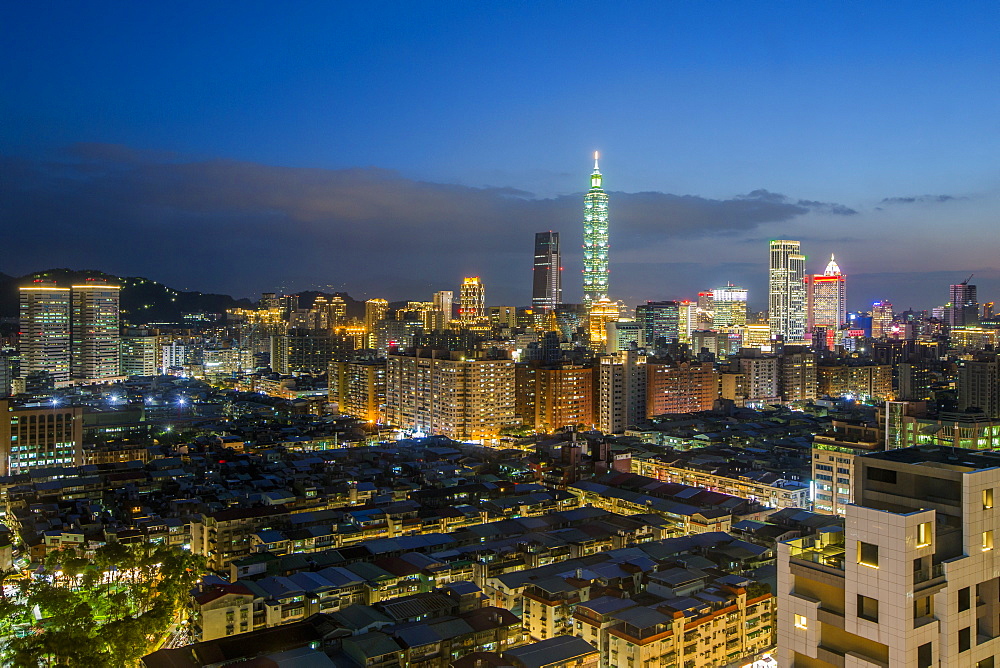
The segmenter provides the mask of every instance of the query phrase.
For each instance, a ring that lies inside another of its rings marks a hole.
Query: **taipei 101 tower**
[[[583,254],[584,258],[583,281],[584,305],[588,310],[594,303],[608,297],[609,269],[608,255],[609,251],[608,234],[608,197],[602,186],[602,176],[598,164],[598,153],[594,152],[594,169],[591,176],[591,185],[584,197],[584,231]]]

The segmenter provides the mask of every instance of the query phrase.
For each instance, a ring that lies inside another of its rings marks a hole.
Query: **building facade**
[[[71,367],[70,359],[71,323],[71,292],[69,288],[58,287],[53,281],[36,281],[30,285],[19,287],[19,311],[20,331],[19,348],[21,356],[21,377],[42,372],[47,373],[55,384],[66,384],[70,381]]]
[[[546,314],[555,308],[556,304],[562,303],[562,293],[561,276],[562,272],[561,257],[558,232],[549,231],[536,233],[535,238],[533,277],[533,286],[532,307],[536,313]]]
[[[783,336],[785,341],[791,343],[805,342],[806,319],[805,256],[801,254],[800,241],[782,240],[771,240],[770,245],[769,268],[769,297],[768,312],[771,337]]]

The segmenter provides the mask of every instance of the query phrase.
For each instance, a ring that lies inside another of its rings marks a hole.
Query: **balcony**
[[[831,533],[813,536],[787,541],[789,548],[789,555],[791,559],[821,566],[827,569],[843,572],[846,550],[844,543],[843,533]]]
[[[945,579],[944,565],[940,563],[934,564],[929,568],[925,568],[914,572],[914,592],[921,591],[944,583]]]

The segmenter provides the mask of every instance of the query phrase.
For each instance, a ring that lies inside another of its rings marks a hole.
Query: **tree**
[[[131,545],[112,543],[97,549],[91,560],[70,547],[46,555],[43,574],[20,580],[16,597],[0,600],[0,614],[7,641],[3,652],[5,661],[18,665],[63,666],[134,666],[154,641],[168,629],[177,611],[186,604],[188,594],[205,572],[204,560],[183,550],[150,543]]]

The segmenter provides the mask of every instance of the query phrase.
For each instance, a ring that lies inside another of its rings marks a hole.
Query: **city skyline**
[[[688,298],[706,287],[730,282],[748,287],[752,308],[764,308],[767,278],[758,243],[769,238],[798,239],[810,259],[806,272],[821,273],[823,259],[834,253],[852,279],[849,310],[888,298],[899,308],[931,308],[947,301],[948,288],[973,272],[984,299],[1000,293],[1000,270],[988,245],[975,242],[992,228],[1000,209],[995,121],[1000,95],[985,85],[997,56],[997,17],[985,4],[963,3],[899,13],[886,8],[636,6],[629,11],[563,12],[553,6],[473,12],[457,6],[317,9],[273,15],[251,2],[237,23],[221,9],[199,8],[197,21],[152,7],[128,7],[101,16],[68,6],[55,16],[27,4],[12,9],[9,21],[25,27],[4,44],[6,90],[0,139],[0,213],[19,252],[0,267],[8,275],[61,266],[147,276],[179,288],[245,295],[332,287],[364,297],[404,298],[455,287],[463,276],[481,275],[498,303],[528,303],[531,234],[560,230],[568,278],[582,269],[579,205],[583,159],[600,149],[614,184],[612,297],[629,303]],[[593,59],[593,45],[570,36],[596,33],[613,59]],[[565,301],[581,302],[580,280],[567,281]],[[185,34],[182,45],[160,35]],[[453,45],[440,37],[463,34]]]

